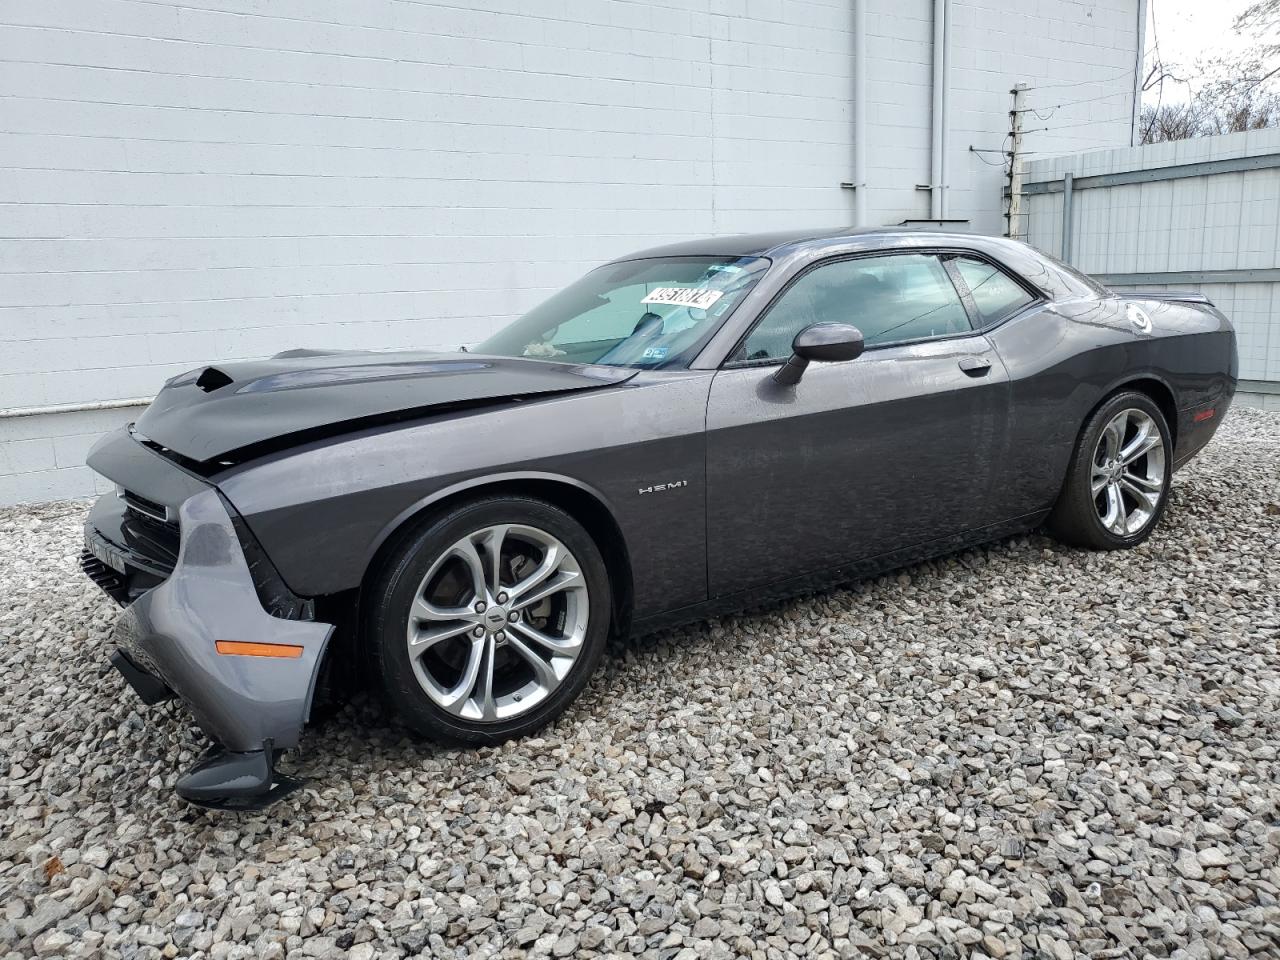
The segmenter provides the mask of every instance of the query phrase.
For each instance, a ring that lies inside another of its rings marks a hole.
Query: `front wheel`
[[[1097,549],[1118,549],[1136,546],[1148,537],[1165,509],[1171,480],[1172,452],[1168,426],[1158,406],[1144,393],[1124,392],[1110,398],[1090,417],[1077,442],[1062,493],[1048,521],[1049,532],[1066,543]]]
[[[410,728],[439,741],[458,744],[493,744],[532,732],[558,716],[577,697],[598,663],[606,643],[610,617],[610,582],[599,550],[585,529],[563,510],[542,501],[517,496],[476,501],[434,519],[408,535],[391,555],[371,593],[368,638],[385,692],[392,706]]]

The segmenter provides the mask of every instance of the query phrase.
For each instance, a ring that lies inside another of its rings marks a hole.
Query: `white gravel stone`
[[[1230,865],[1232,861],[1231,857],[1225,850],[1218,848],[1205,848],[1197,852],[1197,860],[1202,867],[1226,867]]]
[[[309,780],[307,788],[267,812],[237,816],[192,809],[171,795],[176,778],[206,747],[182,709],[145,708],[105,666],[116,608],[78,572],[83,502],[0,511],[0,958],[63,955],[204,960],[645,955],[696,960],[832,957],[1259,957],[1280,955],[1280,416],[1235,409],[1209,449],[1177,476],[1165,523],[1135,551],[1091,554],[1028,535],[827,593],[619,645],[564,720],[528,740],[474,751],[443,750],[409,738],[364,697],[312,731],[281,767]]]
[[[52,930],[46,932],[35,938],[33,945],[34,950],[37,956],[52,956],[61,954],[75,942],[72,936],[62,931]]]
[[[1200,880],[1204,875],[1204,870],[1193,851],[1184,849],[1179,854],[1175,863],[1175,868],[1180,875],[1189,880]]]

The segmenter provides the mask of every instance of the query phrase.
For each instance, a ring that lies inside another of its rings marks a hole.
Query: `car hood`
[[[229,363],[200,368],[172,379],[137,420],[135,433],[185,459],[200,462],[224,458],[241,459],[254,452],[444,410],[470,408],[542,395],[599,388],[621,383],[635,374],[633,369],[459,353],[292,351],[261,361]]]

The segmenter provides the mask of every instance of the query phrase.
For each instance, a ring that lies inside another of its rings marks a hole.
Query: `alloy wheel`
[[[435,704],[452,715],[469,721],[496,722],[522,715],[546,699],[565,679],[582,649],[588,625],[589,594],[579,561],[560,540],[543,530],[522,523],[484,526],[458,540],[435,560],[419,584],[408,617],[406,640],[414,673],[422,689]]]
[[[1093,455],[1090,484],[1096,512],[1103,526],[1114,535],[1129,537],[1138,534],[1150,524],[1159,507],[1166,480],[1166,454],[1163,436],[1155,420],[1143,410],[1131,408],[1116,413],[1101,433]]]

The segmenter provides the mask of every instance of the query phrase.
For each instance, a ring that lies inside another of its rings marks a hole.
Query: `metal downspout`
[[[943,167],[944,149],[943,145],[944,115],[945,54],[946,0],[933,0],[932,92],[931,105],[931,168],[929,181],[930,189],[930,217],[933,221],[943,219]]]
[[[868,0],[854,0],[853,19],[854,139],[854,227],[867,226],[867,73],[866,8]]]
[[[949,165],[948,161],[951,52],[951,10],[952,0],[941,0],[943,16],[943,66],[940,152],[941,156],[941,177],[939,184],[941,218],[946,219],[950,216],[949,205]]]
[[[1070,171],[1064,174],[1063,185],[1061,256],[1061,260],[1069,265],[1072,261],[1073,231],[1073,175]]]

